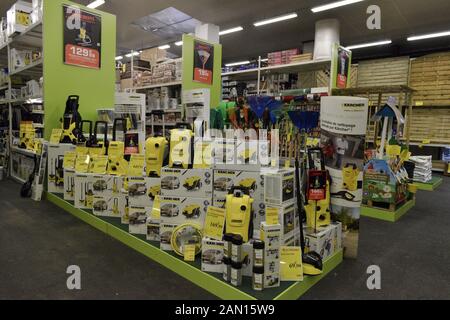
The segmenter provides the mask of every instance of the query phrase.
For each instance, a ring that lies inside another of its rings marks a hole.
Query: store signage
[[[206,43],[195,40],[194,43],[194,68],[193,81],[205,84],[212,85],[213,80],[214,60],[214,45]]]
[[[102,25],[100,16],[91,13],[74,6],[63,5],[64,33],[64,64],[96,69],[100,69],[101,65],[101,33]]]
[[[334,89],[344,89],[349,87],[351,74],[350,73],[352,58],[352,52],[337,44],[333,47],[332,64],[332,71],[331,75],[332,87]]]
[[[318,201],[326,199],[326,195],[327,179],[328,178],[327,171],[310,170],[308,174],[308,200]]]

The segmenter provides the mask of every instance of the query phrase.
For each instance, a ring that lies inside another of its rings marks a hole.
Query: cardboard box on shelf
[[[278,287],[280,284],[280,249],[282,233],[282,228],[280,224],[270,225],[264,222],[261,224],[260,239],[265,242],[264,257],[264,288],[269,288]]]
[[[266,205],[266,210],[274,210],[278,211],[278,219],[282,229],[282,236],[281,241],[285,244],[293,240],[295,233],[298,229],[298,223],[296,223],[296,203],[289,203],[282,206]]]
[[[154,66],[159,60],[167,58],[167,54],[166,50],[162,50],[158,48],[150,48],[152,49],[147,49],[142,51],[140,55],[140,59],[146,61],[150,62],[151,66]]]
[[[160,249],[166,251],[173,251],[173,249],[171,245],[171,239],[173,232],[178,226],[180,224],[172,223],[166,223],[161,221],[160,226]]]
[[[147,234],[146,239],[150,241],[160,242],[160,220],[158,219],[147,218]]]
[[[222,273],[223,271],[224,242],[219,240],[209,239],[211,238],[204,237],[202,241],[202,252],[201,265],[202,271],[206,272],[217,273]]]
[[[295,169],[281,169],[274,172],[268,172],[264,173],[264,199],[266,203],[272,205],[281,206],[295,201]]]
[[[162,169],[161,176],[161,194],[164,196],[169,196],[188,197],[205,198],[212,197],[213,172],[212,169],[178,169],[166,167]]]
[[[161,180],[160,178],[142,177],[126,177],[124,184],[124,190],[128,192],[130,206],[135,206],[152,207],[155,196],[159,194]]]
[[[64,200],[70,201],[74,201],[75,199],[75,170],[73,169],[64,169]]]
[[[49,144],[48,149],[48,180],[47,189],[49,193],[64,194],[64,166],[63,168],[64,155],[66,152],[75,150],[75,146],[71,144]]]
[[[134,206],[130,206],[129,213],[129,233],[133,234],[142,235],[147,235],[147,219],[150,215],[152,207]]]
[[[211,198],[202,198],[180,197],[171,196],[173,197],[161,196],[160,201],[160,205],[161,223],[170,223],[179,224],[189,222],[195,223],[203,227],[208,207],[212,204]]]
[[[338,250],[342,247],[342,224],[338,222],[330,224],[329,226],[319,228],[315,233],[313,229],[305,228],[305,251],[315,251],[325,260],[332,255]]]
[[[262,174],[258,171],[227,170],[223,169],[214,169],[214,181],[213,185],[215,198],[225,198],[226,196],[233,187],[241,187],[245,188],[249,190],[250,196],[256,200],[263,200],[264,192],[264,182]]]
[[[21,33],[27,29],[31,25],[32,21],[31,16],[33,9],[31,3],[19,0],[7,11],[7,36],[9,37],[16,33]]]
[[[133,79],[131,78],[126,78],[128,79],[123,79],[119,82],[121,82],[121,89],[123,90],[128,89],[133,87]]]

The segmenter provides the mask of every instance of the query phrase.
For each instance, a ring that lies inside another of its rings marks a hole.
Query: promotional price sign
[[[327,171],[324,171],[310,170],[308,174],[308,200],[313,200],[317,201],[326,199],[327,174]]]
[[[101,65],[101,17],[73,6],[63,5],[64,31],[64,64],[96,69],[100,69]]]
[[[213,81],[214,57],[214,46],[210,44],[205,43],[198,41],[194,41],[194,70],[193,81],[206,84],[211,85]]]

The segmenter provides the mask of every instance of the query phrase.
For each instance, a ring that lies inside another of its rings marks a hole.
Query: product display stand
[[[432,180],[428,182],[424,183],[420,182],[414,182],[414,183],[417,187],[419,190],[428,191],[433,191],[437,189],[443,182],[443,178],[435,176],[433,176]]]
[[[363,216],[390,222],[396,222],[404,215],[415,206],[416,203],[415,198],[406,202],[402,205],[394,210],[384,209],[371,206],[367,205],[363,205],[361,209],[361,216]]]
[[[222,274],[211,274],[201,271],[199,259],[192,263],[185,262],[173,253],[160,250],[159,243],[145,240],[145,236],[133,235],[128,232],[128,226],[120,224],[120,219],[114,218],[97,217],[88,211],[75,208],[72,203],[66,201],[60,196],[53,194],[47,193],[47,200],[62,208],[74,216],[132,248],[176,273],[202,288],[222,299],[229,300],[294,300],[299,298],[341,263],[343,259],[343,251],[341,250],[336,253],[324,262],[324,269],[322,275],[313,277],[306,275],[303,282],[282,282],[279,288],[266,289],[260,292],[253,291],[250,278],[244,278],[243,285],[238,288],[232,286],[222,280]]]

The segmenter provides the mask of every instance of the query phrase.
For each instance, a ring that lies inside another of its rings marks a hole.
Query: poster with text
[[[331,187],[331,210],[333,220],[341,221],[343,225],[343,246],[346,257],[356,258],[358,250],[359,224],[362,197],[365,138],[367,129],[368,111],[368,99],[352,97],[323,97],[321,101],[321,145],[324,155],[326,168],[329,172],[332,180]]]
[[[102,26],[101,17],[74,6],[63,5],[64,31],[64,63],[70,65],[95,69],[100,69],[101,65],[101,32]]]
[[[333,48],[332,63],[331,69],[332,71],[331,75],[332,85],[332,89],[344,89],[348,87],[351,81],[350,76],[351,65],[352,59],[352,52],[337,44],[335,44]]]
[[[213,78],[214,62],[214,46],[211,44],[209,44],[195,40],[194,43],[194,70],[193,81],[205,84],[212,85]]]

